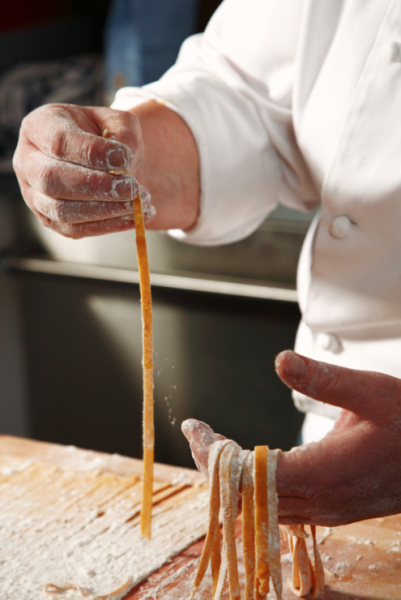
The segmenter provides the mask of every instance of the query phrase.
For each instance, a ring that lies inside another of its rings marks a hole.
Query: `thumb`
[[[401,394],[401,381],[388,375],[367,371],[355,370],[313,360],[290,351],[284,351],[277,356],[275,363],[276,371],[281,380],[289,387],[305,395],[317,400],[352,411],[366,418],[370,416],[373,408],[377,414],[379,399],[386,412],[390,410],[391,403],[397,402]]]

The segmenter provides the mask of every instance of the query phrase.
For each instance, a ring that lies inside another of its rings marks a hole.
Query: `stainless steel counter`
[[[152,282],[154,286],[238,296],[260,298],[290,302],[296,302],[295,281],[298,257],[309,220],[289,220],[287,211],[284,219],[279,213],[266,221],[252,236],[240,242],[218,247],[202,247],[183,244],[162,233],[149,231],[147,235],[150,267],[152,272]],[[34,236],[41,242],[45,251],[42,255],[9,256],[4,263],[7,267],[34,272],[138,284],[137,266],[133,231],[79,240],[67,239],[41,226],[32,214],[28,220]]]

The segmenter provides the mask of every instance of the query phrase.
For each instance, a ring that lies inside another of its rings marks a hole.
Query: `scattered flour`
[[[14,461],[8,464],[1,459],[0,464],[0,578],[1,600],[49,600],[50,596],[44,590],[45,585],[52,584],[61,587],[70,581],[78,584],[89,598],[111,593],[130,579],[133,587],[189,545],[205,534],[208,520],[208,490],[178,485],[176,494],[167,500],[155,505],[151,542],[141,537],[138,518],[140,495],[137,489],[140,485],[140,479],[119,477],[110,473],[67,471],[53,465]],[[81,597],[77,591],[66,591],[61,597],[66,600],[77,600]],[[161,483],[157,494],[168,494],[171,486]]]

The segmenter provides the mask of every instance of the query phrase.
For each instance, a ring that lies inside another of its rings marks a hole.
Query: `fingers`
[[[77,224],[111,219],[119,217],[133,217],[133,205],[132,201],[115,203],[103,202],[77,202],[52,199],[40,194],[35,194],[35,201],[34,205],[36,210],[55,224]]]
[[[31,144],[26,150],[24,160],[24,169],[20,177],[20,182],[28,184],[35,191],[50,198],[69,200],[96,201],[113,202],[127,200],[131,200],[138,195],[139,187],[138,183],[133,177],[126,175],[115,175],[101,171],[97,171],[46,157]],[[30,198],[35,205],[34,195],[30,194]]]
[[[377,417],[381,409],[389,411],[389,403],[398,402],[401,392],[401,381],[388,375],[372,372],[354,370],[316,361],[297,354],[291,351],[284,351],[277,356],[275,364],[277,373],[283,382],[291,388],[298,391],[307,396],[354,412],[360,415],[369,416],[373,409]],[[377,398],[382,398],[383,402],[379,404]]]
[[[17,149],[14,158],[14,165],[24,199],[43,224],[68,237],[77,238],[131,229],[135,225],[131,219],[133,213],[132,200],[139,192],[138,182],[128,174],[120,174],[133,168],[142,151],[141,132],[138,119],[131,114],[104,108],[79,107],[70,105],[47,105],[34,111],[24,119]]]
[[[208,458],[210,446],[219,440],[226,439],[219,434],[215,434],[213,430],[205,423],[194,419],[188,419],[182,423],[181,427],[185,436],[189,442],[193,458],[198,469],[208,478]]]
[[[88,108],[63,105],[49,105],[40,108],[29,114],[24,120],[21,127],[21,138],[25,138],[39,150],[49,157],[83,166],[95,170],[109,171],[115,169],[129,172],[133,165],[134,157],[141,148],[139,124],[132,114],[103,108]],[[17,154],[17,169],[20,167]],[[102,137],[106,129],[107,138]]]
[[[135,228],[134,220],[130,217],[125,217],[113,218],[94,222],[76,223],[72,224],[66,223],[56,223],[41,215],[37,215],[41,223],[45,226],[50,228],[64,236],[73,239],[80,239],[86,237],[90,237],[104,235],[110,233],[120,232],[129,230]]]

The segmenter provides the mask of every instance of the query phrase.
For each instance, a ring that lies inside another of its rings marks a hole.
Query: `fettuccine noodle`
[[[154,414],[153,385],[153,354],[152,307],[149,269],[144,222],[140,194],[133,201],[135,221],[136,239],[141,298],[142,320],[143,364],[143,483],[141,517],[141,534],[150,540],[151,533],[154,451]]]

